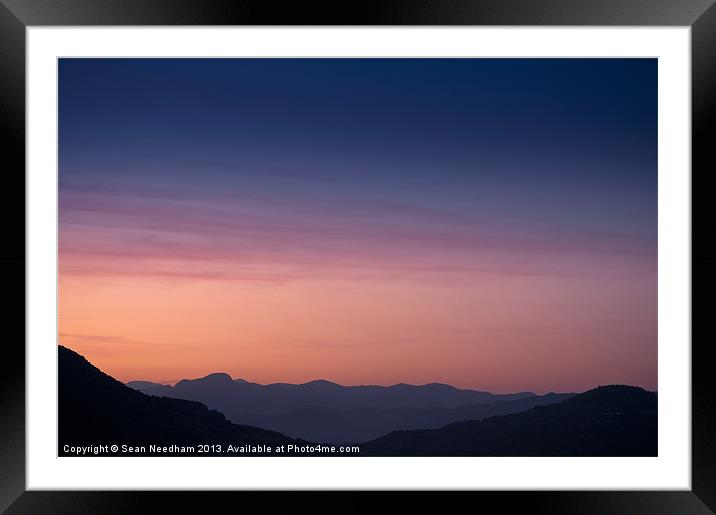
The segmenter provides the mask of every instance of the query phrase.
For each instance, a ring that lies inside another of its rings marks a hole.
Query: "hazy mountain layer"
[[[398,384],[390,386],[344,386],[324,380],[318,380],[303,384],[278,383],[265,385],[232,379],[227,373],[215,373],[199,379],[179,381],[175,386],[160,385],[143,381],[132,381],[127,385],[148,394],[199,401],[214,409],[220,410],[228,417],[234,419],[245,414],[282,415],[306,406],[316,406],[345,410],[372,408],[381,409],[400,407],[424,407],[457,408],[463,406],[530,397],[535,394],[527,392],[508,394],[494,394],[483,391],[456,388],[452,386],[438,383],[419,385]]]
[[[227,373],[215,373],[199,379],[179,381],[174,387],[145,381],[133,381],[126,384],[147,394],[199,401],[222,412],[232,421],[239,424],[247,424],[277,431],[298,438],[327,443],[360,442],[370,440],[396,429],[437,428],[454,421],[479,419],[492,415],[521,411],[537,405],[561,401],[565,396],[540,397],[528,392],[509,394],[494,394],[482,391],[455,388],[449,385],[434,383],[419,386],[404,384],[389,386],[344,386],[324,380],[318,380],[303,384],[280,383],[265,385],[250,383],[242,379],[233,380]],[[499,406],[487,407],[499,401]]]
[[[468,420],[477,420],[492,416],[523,411],[535,406],[557,403],[570,397],[574,394],[550,394],[542,396],[534,396],[508,401],[497,401],[486,404],[464,406],[456,408],[422,407],[367,408],[351,410],[342,410],[319,406],[305,406],[284,415],[243,414],[233,422],[243,423],[277,431],[290,436],[317,442],[365,442],[399,429],[417,429],[440,428],[452,422]]]

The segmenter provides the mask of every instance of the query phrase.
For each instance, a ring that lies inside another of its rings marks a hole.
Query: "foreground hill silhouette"
[[[484,420],[453,423],[441,429],[428,430],[398,431],[361,445],[361,454],[379,456],[657,456],[657,398],[655,394],[637,387],[614,385],[600,387],[572,397],[558,404],[537,407],[521,413],[488,418]]]
[[[197,402],[149,396],[128,387],[99,370],[78,353],[58,345],[59,401],[59,456],[68,455],[63,450],[65,444],[86,446],[107,444],[150,445],[197,445],[202,443],[232,445],[275,445],[297,443],[297,441],[275,432],[248,426],[232,424],[220,413]]]

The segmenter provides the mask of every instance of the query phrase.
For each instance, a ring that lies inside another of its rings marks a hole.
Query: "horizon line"
[[[525,394],[538,395],[546,395],[552,393],[560,394],[564,393],[579,394],[603,386],[630,386],[637,387],[650,392],[658,392],[657,388],[652,389],[637,384],[604,382],[586,389],[577,391],[565,391],[550,389],[539,392],[530,389],[526,390],[497,391],[483,388],[463,387],[440,381],[432,381],[425,383],[419,383],[400,382],[387,384],[365,383],[347,384],[323,378],[315,379],[303,382],[285,382],[281,381],[264,383],[248,380],[241,377],[233,377],[229,372],[211,372],[202,376],[190,378],[186,377],[174,380],[161,380],[133,379],[125,381],[119,379],[107,371],[102,369],[78,351],[59,342],[57,346],[74,352],[86,360],[93,366],[114,379],[125,385],[132,382],[147,382],[162,386],[175,387],[179,382],[201,380],[213,375],[227,375],[233,383],[243,381],[247,383],[262,386],[284,385],[301,386],[318,382],[325,382],[345,388],[360,387],[372,387],[389,388],[399,386],[421,387],[433,385],[445,386],[462,391],[468,391],[481,392],[496,395]]]

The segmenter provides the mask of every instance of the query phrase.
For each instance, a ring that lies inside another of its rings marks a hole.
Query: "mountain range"
[[[408,406],[454,408],[470,404],[480,404],[502,400],[511,400],[534,396],[529,392],[506,394],[494,394],[483,391],[457,388],[446,384],[436,383],[421,385],[397,384],[390,386],[368,385],[344,386],[325,380],[317,380],[301,384],[275,383],[265,385],[232,378],[227,373],[214,373],[198,379],[183,379],[172,386],[142,381],[131,381],[126,385],[148,394],[201,401],[215,409],[219,409],[230,418],[246,413],[252,413],[265,415],[280,414],[308,405],[319,405],[324,407],[344,410],[370,408],[381,409]]]
[[[612,385],[597,388],[580,394],[558,394],[519,396],[487,403],[449,408],[418,407],[376,408],[358,408],[346,411],[358,425],[360,410],[375,411],[395,409],[404,418],[410,413],[428,417],[417,424],[438,423],[439,417],[483,417],[448,424],[438,428],[398,430],[360,444],[361,456],[657,456],[657,399],[654,393],[633,386]],[[264,445],[314,445],[305,440],[250,425],[232,423],[221,413],[195,401],[148,395],[127,386],[101,371],[72,350],[59,346],[59,450],[59,456],[75,455],[65,446],[86,446],[122,443],[139,446],[152,444],[170,446],[209,444],[257,446]],[[313,416],[313,426],[319,428],[333,419],[322,418],[321,410],[331,413],[332,407],[315,408],[302,408],[306,422]],[[499,414],[515,409],[523,410],[517,413]],[[176,451],[168,455],[194,455]],[[541,403],[530,408],[529,403]],[[224,456],[236,454],[213,453]]]
[[[233,423],[251,425],[277,431],[293,437],[324,443],[351,443],[368,441],[398,429],[437,428],[454,421],[478,419],[493,415],[521,411],[537,405],[559,402],[573,394],[553,394],[537,396],[529,392],[509,394],[494,394],[483,391],[457,388],[446,384],[434,383],[423,385],[398,384],[390,386],[367,385],[344,386],[325,380],[317,380],[302,384],[279,383],[264,385],[231,378],[227,373],[216,373],[197,379],[185,379],[172,386],[143,381],[131,381],[126,385],[150,395],[198,401],[225,414]]]

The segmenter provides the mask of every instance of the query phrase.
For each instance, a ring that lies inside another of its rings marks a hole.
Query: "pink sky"
[[[536,233],[484,235],[448,219],[449,229],[426,225],[390,239],[380,225],[349,239],[340,237],[339,226],[299,227],[283,218],[283,228],[262,217],[260,204],[242,203],[241,210],[213,202],[223,221],[202,232],[191,226],[194,216],[183,214],[184,203],[137,200],[115,214],[109,207],[82,211],[62,226],[60,262],[60,342],[80,352],[98,366],[122,381],[141,379],[167,383],[220,371],[255,382],[305,382],[319,378],[346,384],[444,383],[499,392],[530,390],[535,392],[584,390],[600,384],[625,383],[656,389],[656,267],[638,254],[588,245],[579,239],[559,241]],[[272,238],[284,242],[280,252],[271,251]],[[136,220],[153,220],[150,226]]]

